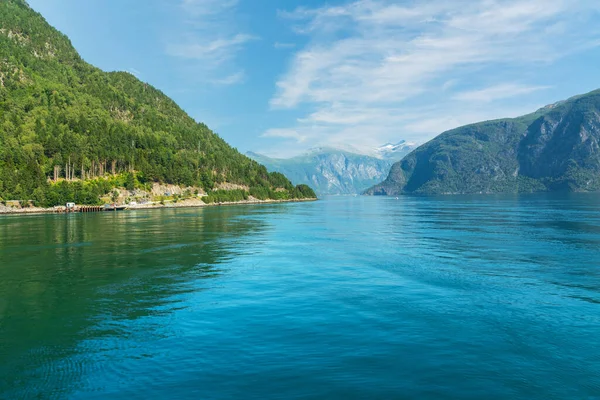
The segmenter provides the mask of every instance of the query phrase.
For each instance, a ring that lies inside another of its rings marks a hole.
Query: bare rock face
[[[338,149],[326,148],[315,149],[304,155],[288,159],[279,159],[271,158],[255,153],[247,153],[247,155],[264,165],[270,170],[283,173],[295,184],[309,184],[320,195],[358,194],[374,184],[385,179],[392,165],[414,148],[414,144],[403,141],[395,145],[389,144],[376,149],[369,155],[355,153]]]
[[[386,180],[366,191],[368,195],[395,195],[403,193],[428,194],[481,193],[552,191],[600,191],[600,90],[546,107],[534,113],[519,118],[490,121],[458,128],[444,133],[422,146],[393,166]]]

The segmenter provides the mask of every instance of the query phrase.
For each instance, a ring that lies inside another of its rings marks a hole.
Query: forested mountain
[[[600,191],[600,90],[549,106],[523,117],[484,122],[455,129],[444,133],[417,149],[393,166],[387,179],[382,183],[368,190],[366,194],[385,195],[395,195],[405,193],[430,194],[481,193],[553,191]]]
[[[154,181],[212,189],[218,183],[226,182],[245,186],[260,197],[299,198],[315,196],[309,187],[295,187],[281,174],[267,172],[266,168],[233,149],[205,125],[197,123],[160,91],[125,72],[104,72],[82,60],[67,37],[53,28],[23,0],[0,0],[0,199],[32,199],[40,205],[54,205],[69,199],[81,202],[95,202],[103,194],[119,183],[119,179],[107,179],[112,176],[132,175],[136,185]]]

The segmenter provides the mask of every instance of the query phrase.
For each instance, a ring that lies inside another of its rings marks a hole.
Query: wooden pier
[[[88,213],[89,212],[98,212],[105,211],[103,206],[79,206],[76,212]]]

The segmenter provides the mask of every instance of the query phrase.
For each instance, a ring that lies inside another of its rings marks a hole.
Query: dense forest
[[[202,123],[197,123],[160,91],[125,72],[104,72],[83,61],[66,37],[51,26],[23,0],[0,0],[0,198],[6,200],[32,200],[36,205],[50,206],[69,201],[93,203],[119,185],[136,186],[154,182],[200,187],[209,192],[224,182],[243,185],[260,198],[299,198],[314,197],[312,190],[306,186],[294,187],[282,174],[268,173],[265,167],[239,153]],[[212,198],[228,198],[227,193],[215,192]]]

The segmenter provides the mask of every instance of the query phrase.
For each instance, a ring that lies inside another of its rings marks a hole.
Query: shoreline
[[[237,202],[226,202],[206,204],[201,200],[182,200],[176,203],[171,203],[163,204],[157,203],[137,205],[126,208],[124,211],[153,210],[164,209],[189,208],[195,208],[242,205],[259,205],[266,204],[289,203],[314,202],[320,200],[317,198],[311,198],[307,199],[273,200],[244,200]],[[0,206],[0,216],[31,215],[54,214],[64,214],[64,212],[59,213],[53,208],[44,208],[36,207],[16,209],[11,209],[10,207]],[[74,212],[68,214],[80,214],[80,212]],[[106,211],[98,211],[101,212],[108,212]]]

